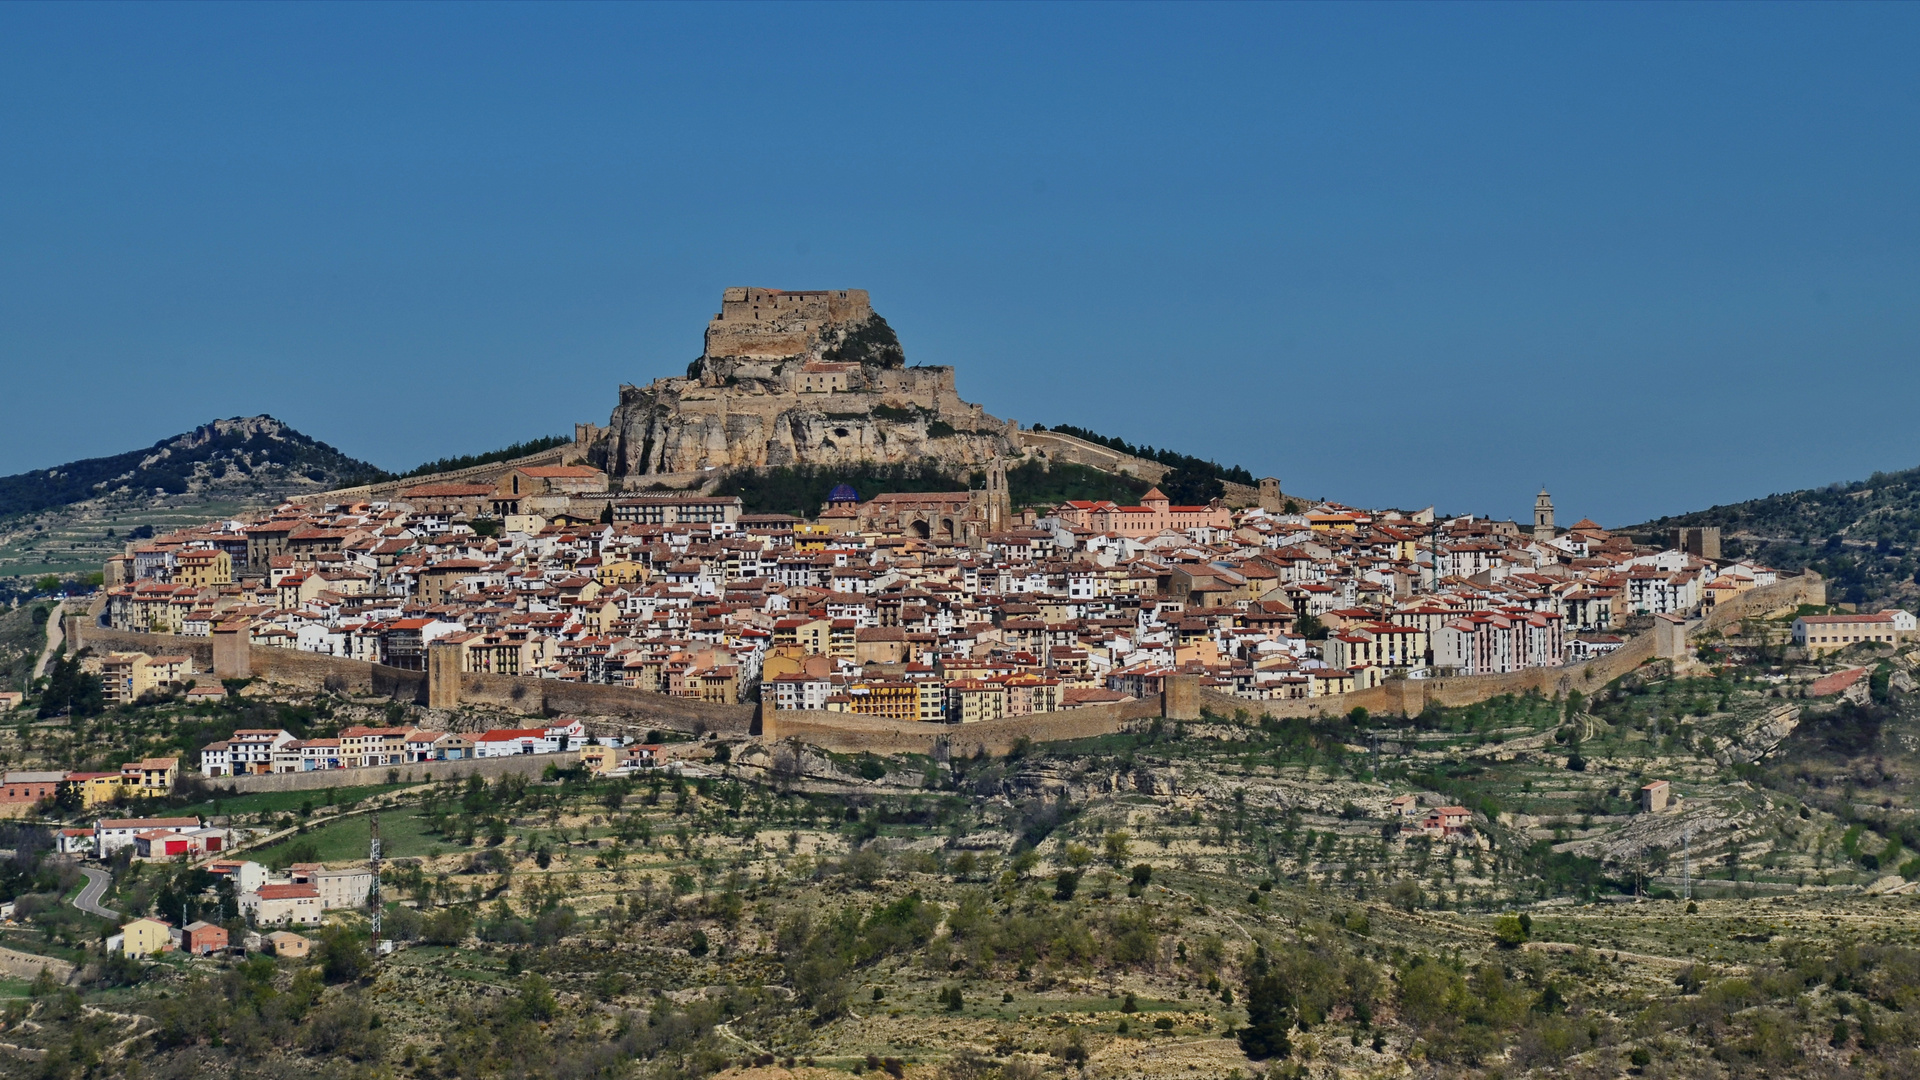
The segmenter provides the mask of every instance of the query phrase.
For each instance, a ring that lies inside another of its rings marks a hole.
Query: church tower
[[[991,534],[1006,531],[1012,519],[1010,497],[1004,460],[996,456],[988,467],[986,477],[986,531]]]
[[[1534,511],[1533,538],[1536,543],[1547,544],[1555,538],[1554,509],[1550,494],[1544,489],[1537,496]]]

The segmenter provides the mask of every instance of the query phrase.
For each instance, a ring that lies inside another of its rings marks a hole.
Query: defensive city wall
[[[1016,446],[1032,454],[1043,456],[1050,462],[1062,462],[1087,466],[1109,473],[1131,476],[1156,484],[1173,470],[1165,464],[1131,455],[1073,436],[1058,432],[1015,429],[1012,436]],[[1222,503],[1233,508],[1258,506],[1277,513],[1283,504],[1277,481],[1268,479],[1255,486],[1223,481]]]
[[[488,780],[503,775],[539,776],[550,766],[566,769],[580,763],[579,751],[543,754],[525,754],[491,758],[406,764],[402,765],[214,778],[207,782],[210,788],[235,794],[313,790],[334,787],[372,786],[390,782],[390,778],[404,783],[446,780],[461,780],[474,775]]]
[[[1169,676],[1165,692],[1156,698],[960,725],[909,723],[836,712],[764,710],[759,706],[704,703],[625,687],[459,672],[453,650],[429,648],[429,671],[420,672],[292,650],[247,645],[232,629],[206,639],[109,631],[85,626],[77,616],[68,622],[69,642],[99,650],[189,656],[220,678],[256,678],[289,689],[383,697],[449,711],[473,704],[524,715],[586,718],[597,733],[641,734],[649,730],[797,740],[837,752],[944,754],[1005,753],[1020,741],[1061,741],[1139,729],[1157,718],[1197,721],[1204,712],[1224,716],[1298,718],[1345,713],[1357,707],[1382,715],[1417,715],[1429,705],[1463,706],[1506,694],[1592,692],[1653,659],[1687,663],[1693,638],[1748,618],[1826,602],[1825,580],[1810,573],[1746,592],[1692,622],[1657,616],[1655,627],[1611,653],[1580,664],[1491,675],[1392,680],[1354,693],[1306,699],[1259,701],[1205,690],[1196,676]],[[483,762],[449,762],[448,766],[472,768]],[[334,779],[313,786],[332,786],[346,781]]]

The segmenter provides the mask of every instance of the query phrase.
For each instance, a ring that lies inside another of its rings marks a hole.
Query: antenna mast
[[[371,877],[368,899],[370,910],[370,948],[376,959],[381,953],[383,902],[381,894],[381,841],[377,813],[370,815],[370,833],[369,862]]]

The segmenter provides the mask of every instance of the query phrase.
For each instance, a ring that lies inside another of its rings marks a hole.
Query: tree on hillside
[[[1282,975],[1271,970],[1263,948],[1257,953],[1246,983],[1246,1004],[1249,1022],[1237,1035],[1243,1051],[1253,1060],[1288,1057],[1291,1049],[1287,1032],[1292,1022],[1293,1002],[1291,989]]]
[[[105,709],[100,676],[81,671],[78,657],[62,656],[55,659],[42,692],[38,715],[43,718],[69,713],[77,718],[96,715]]]

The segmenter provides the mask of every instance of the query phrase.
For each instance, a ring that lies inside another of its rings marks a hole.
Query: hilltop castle
[[[659,378],[643,388],[625,384],[606,429],[581,424],[579,434],[593,461],[615,476],[669,483],[689,481],[710,470],[743,467],[933,461],[948,469],[974,468],[1015,453],[1016,427],[959,398],[951,367],[908,367],[896,334],[873,309],[866,290],[790,291],[734,286],[723,291],[721,309],[707,325],[704,352],[683,377]]]

